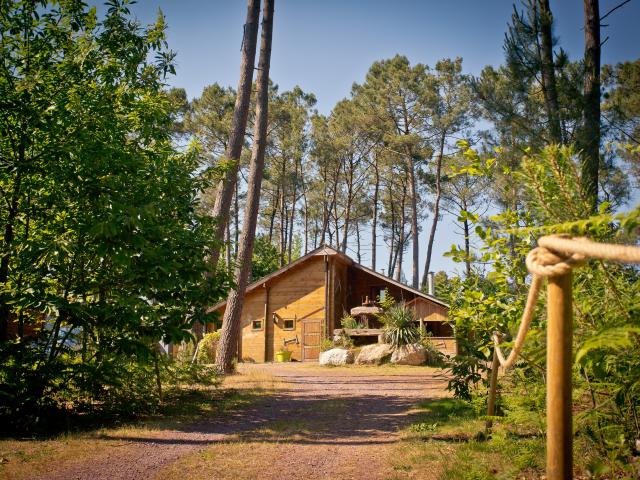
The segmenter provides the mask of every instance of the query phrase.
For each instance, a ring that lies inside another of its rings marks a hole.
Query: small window
[[[252,330],[262,330],[262,320],[253,320],[252,323]]]
[[[295,319],[284,319],[283,322],[283,330],[294,330],[295,328]]]

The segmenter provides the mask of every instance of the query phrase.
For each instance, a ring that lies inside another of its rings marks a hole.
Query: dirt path
[[[95,453],[60,470],[46,473],[48,479],[132,479],[161,478],[270,479],[280,478],[325,479],[333,478],[374,480],[397,477],[387,462],[389,450],[398,439],[398,430],[411,422],[411,409],[418,401],[445,396],[445,381],[430,369],[418,367],[360,367],[325,369],[304,364],[246,365],[241,368],[242,378],[273,376],[278,386],[275,392],[249,407],[220,419],[204,420],[181,429],[152,431],[144,435],[122,437],[122,446]],[[105,440],[119,440],[107,435]]]

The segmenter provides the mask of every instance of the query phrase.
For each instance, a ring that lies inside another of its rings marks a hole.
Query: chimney
[[[434,272],[429,271],[427,277],[427,292],[428,294],[433,296],[434,294]]]

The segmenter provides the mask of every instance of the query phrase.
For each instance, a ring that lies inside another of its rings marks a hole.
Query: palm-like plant
[[[406,308],[401,304],[396,306],[391,307],[379,317],[384,324],[384,335],[385,341],[395,347],[416,343],[420,337],[419,332],[415,325],[412,311]]]

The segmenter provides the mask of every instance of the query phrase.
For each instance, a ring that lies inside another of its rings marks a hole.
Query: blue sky
[[[513,9],[513,2],[506,0],[341,0],[276,0],[275,9],[271,77],[285,91],[298,84],[303,90],[314,93],[318,99],[317,108],[322,113],[329,113],[335,103],[349,94],[353,82],[361,82],[372,62],[398,54],[406,55],[411,61],[433,65],[440,58],[461,56],[466,73],[478,74],[484,65],[497,65],[503,62],[502,45],[507,24]],[[238,81],[242,27],[246,13],[246,0],[141,0],[131,8],[142,22],[152,22],[159,7],[167,17],[169,47],[177,52],[177,75],[169,80],[172,85],[186,88],[189,97],[198,96],[206,85],[216,82],[235,87]],[[603,48],[603,64],[636,59],[640,54],[640,0],[632,1],[612,14],[604,21],[610,26],[603,29],[602,37],[610,36]],[[582,0],[550,0],[555,19],[555,35],[573,60],[579,58],[583,51],[583,13]],[[440,227],[435,249],[434,270],[452,270],[457,266],[441,256],[453,244],[461,241],[452,231],[452,225],[446,221]],[[622,0],[600,0],[602,15]],[[426,245],[426,232],[421,235],[422,246]],[[405,262],[405,274],[410,273],[410,266]]]

